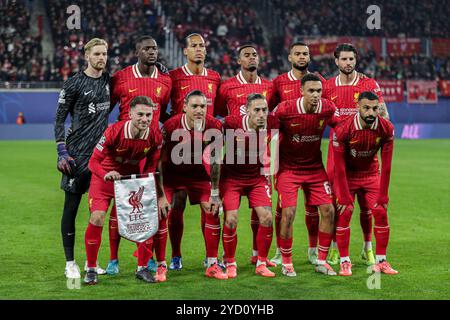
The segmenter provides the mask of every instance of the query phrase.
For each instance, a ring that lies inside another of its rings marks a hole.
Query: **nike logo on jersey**
[[[187,89],[190,85],[186,85],[188,86],[183,86],[182,85],[181,90],[183,90]]]
[[[358,142],[360,140],[352,140],[348,143],[353,144],[354,144]]]
[[[84,95],[87,95],[93,91],[91,90],[87,92],[84,92]]]
[[[288,93],[293,91],[294,89],[290,90],[284,90],[284,93]]]
[[[332,97],[331,96],[331,100],[334,100],[338,97],[336,96]]]
[[[298,123],[292,123],[291,126],[292,127],[300,126],[302,124]]]
[[[137,88],[133,89],[129,89],[129,93],[135,92],[137,89]]]
[[[126,148],[124,149],[117,148],[116,151],[119,152],[123,152],[127,150]]]
[[[244,93],[240,94],[237,94],[237,96],[238,98],[243,96],[244,95],[246,94]]]

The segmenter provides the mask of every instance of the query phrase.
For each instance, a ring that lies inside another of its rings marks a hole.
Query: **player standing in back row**
[[[358,98],[361,93],[365,91],[371,91],[378,95],[380,100],[379,108],[380,116],[388,118],[387,108],[381,95],[381,90],[377,82],[373,79],[369,78],[355,70],[357,59],[357,52],[354,46],[347,43],[337,45],[337,47],[334,53],[335,58],[335,62],[339,70],[339,75],[326,81],[324,88],[323,97],[334,102],[339,112],[341,121],[353,116],[358,112]],[[364,245],[361,254],[362,258],[370,265],[374,264],[374,259],[371,240],[372,236],[372,217],[370,209],[366,207],[362,207],[360,213],[360,222],[364,238]],[[334,179],[334,167],[332,147],[330,142],[329,146],[327,158],[327,171],[332,187]],[[334,241],[330,250],[328,262],[333,265],[339,263],[339,257]],[[330,130],[330,140],[331,142],[333,130]]]
[[[78,73],[65,82],[59,95],[58,106],[55,121],[55,139],[57,147],[58,157],[57,167],[62,173],[61,187],[65,192],[65,198],[63,214],[61,222],[61,231],[66,261],[65,274],[67,278],[80,278],[80,270],[74,259],[75,221],[79,205],[83,195],[89,188],[91,173],[88,168],[88,163],[94,148],[107,127],[110,108],[109,74],[104,72],[107,61],[107,51],[108,45],[104,39],[94,38],[84,46],[85,56],[88,66],[85,70]],[[71,125],[67,135],[65,129],[65,120],[70,113]]]
[[[193,33],[186,37],[185,42],[184,54],[187,59],[187,63],[183,66],[169,72],[172,81],[171,104],[171,116],[183,113],[185,99],[188,93],[198,89],[206,96],[207,109],[206,111],[208,115],[212,116],[214,112],[214,105],[218,88],[220,84],[220,75],[214,70],[205,68],[205,61],[207,52],[205,41],[201,35],[197,33]],[[173,198],[172,209],[169,215],[168,222],[169,235],[172,248],[172,256],[171,263],[169,267],[172,270],[181,270],[182,266],[181,242],[184,226],[184,219],[183,215],[186,204],[187,195],[184,190],[179,190],[174,193]],[[204,213],[202,211],[201,220],[201,226],[204,237],[205,219]]]

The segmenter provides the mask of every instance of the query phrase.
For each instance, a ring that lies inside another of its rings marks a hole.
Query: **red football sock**
[[[332,240],[333,234],[331,233],[326,233],[319,230],[318,235],[318,260],[326,260],[328,253],[329,248]]]
[[[85,235],[85,242],[87,258],[88,268],[96,268],[97,262],[98,254],[101,242],[101,238],[103,227],[101,226],[97,226],[89,222]]]
[[[111,210],[109,221],[109,233],[110,255],[110,260],[117,260],[118,258],[118,250],[120,242],[120,237],[118,227],[116,208],[115,204]]]
[[[260,223],[259,227],[257,239],[258,247],[258,260],[263,261],[267,259],[268,252],[270,248],[272,242],[273,234],[273,228],[272,226],[268,227],[262,226]]]
[[[138,248],[138,266],[147,266],[151,256],[153,244],[153,237],[141,243],[139,243]]]
[[[167,228],[167,218],[159,220],[159,228],[157,232],[154,237],[154,245],[156,257],[156,260],[159,262],[165,261],[166,248],[167,236],[168,229]]]
[[[209,258],[217,258],[218,252],[218,248],[220,240],[220,219],[218,215],[210,214],[212,213],[207,213],[206,216],[205,230],[206,244],[206,256]]]
[[[336,238],[337,242],[336,243],[339,251],[339,255],[342,257],[347,257],[349,256],[349,252],[350,232],[350,226],[346,226],[348,227],[337,227],[336,230]]]
[[[205,245],[205,249],[206,247],[206,240],[205,231],[206,217],[206,213],[203,209],[202,207],[201,209],[201,228],[202,232]]]
[[[169,234],[172,250],[172,257],[178,256],[179,258],[181,255],[181,243],[183,231],[184,224],[183,217],[183,210],[176,209],[172,209],[169,213],[168,220],[168,226]]]
[[[280,237],[280,249],[282,257],[282,264],[292,264],[292,247],[293,239],[292,237],[288,239],[284,239]]]
[[[279,205],[279,203],[277,203],[276,211],[275,216],[275,224],[276,240],[277,248],[280,248],[280,232],[282,213],[282,209]]]
[[[231,263],[235,262],[235,255],[237,244],[237,239],[236,228],[232,229],[228,227],[227,227],[224,222],[223,229],[222,240],[224,252],[224,262],[227,263]]]
[[[314,248],[317,247],[318,238],[319,224],[319,217],[318,210],[316,206],[309,206],[305,205],[305,221],[307,228],[308,231],[309,245],[310,248]]]
[[[360,216],[360,224],[363,232],[364,242],[368,242],[372,240],[372,214],[371,210],[365,209],[361,209]]]
[[[377,207],[372,210],[373,215],[375,219],[375,224],[374,231],[376,242],[376,255],[386,255],[387,248],[389,240],[390,232],[390,228],[388,222],[387,214],[387,210],[381,207]]]
[[[252,208],[251,215],[251,226],[253,237],[253,250],[257,251],[258,249],[257,241],[257,237],[259,226],[259,219],[255,210],[253,209]]]

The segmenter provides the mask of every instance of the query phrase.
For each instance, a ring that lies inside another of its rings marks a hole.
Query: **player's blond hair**
[[[85,53],[89,53],[89,52],[94,46],[103,45],[108,49],[108,46],[107,42],[103,39],[97,38],[93,38],[85,44],[84,49]]]

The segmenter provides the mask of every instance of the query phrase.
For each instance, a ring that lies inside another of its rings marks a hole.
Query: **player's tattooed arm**
[[[216,150],[213,148],[211,152],[211,161],[212,159],[211,166],[211,212],[214,214],[218,213],[220,209],[221,205],[221,201],[219,193],[220,168],[220,161],[218,157],[216,157]]]
[[[379,108],[380,116],[388,120],[389,120],[389,115],[386,103],[382,102],[381,104],[380,102]]]
[[[162,155],[158,161],[157,168],[158,173],[156,175],[155,174],[157,183],[156,183],[158,198],[158,208],[160,213],[163,218],[167,217],[171,207],[165,195],[163,184],[163,176]]]

